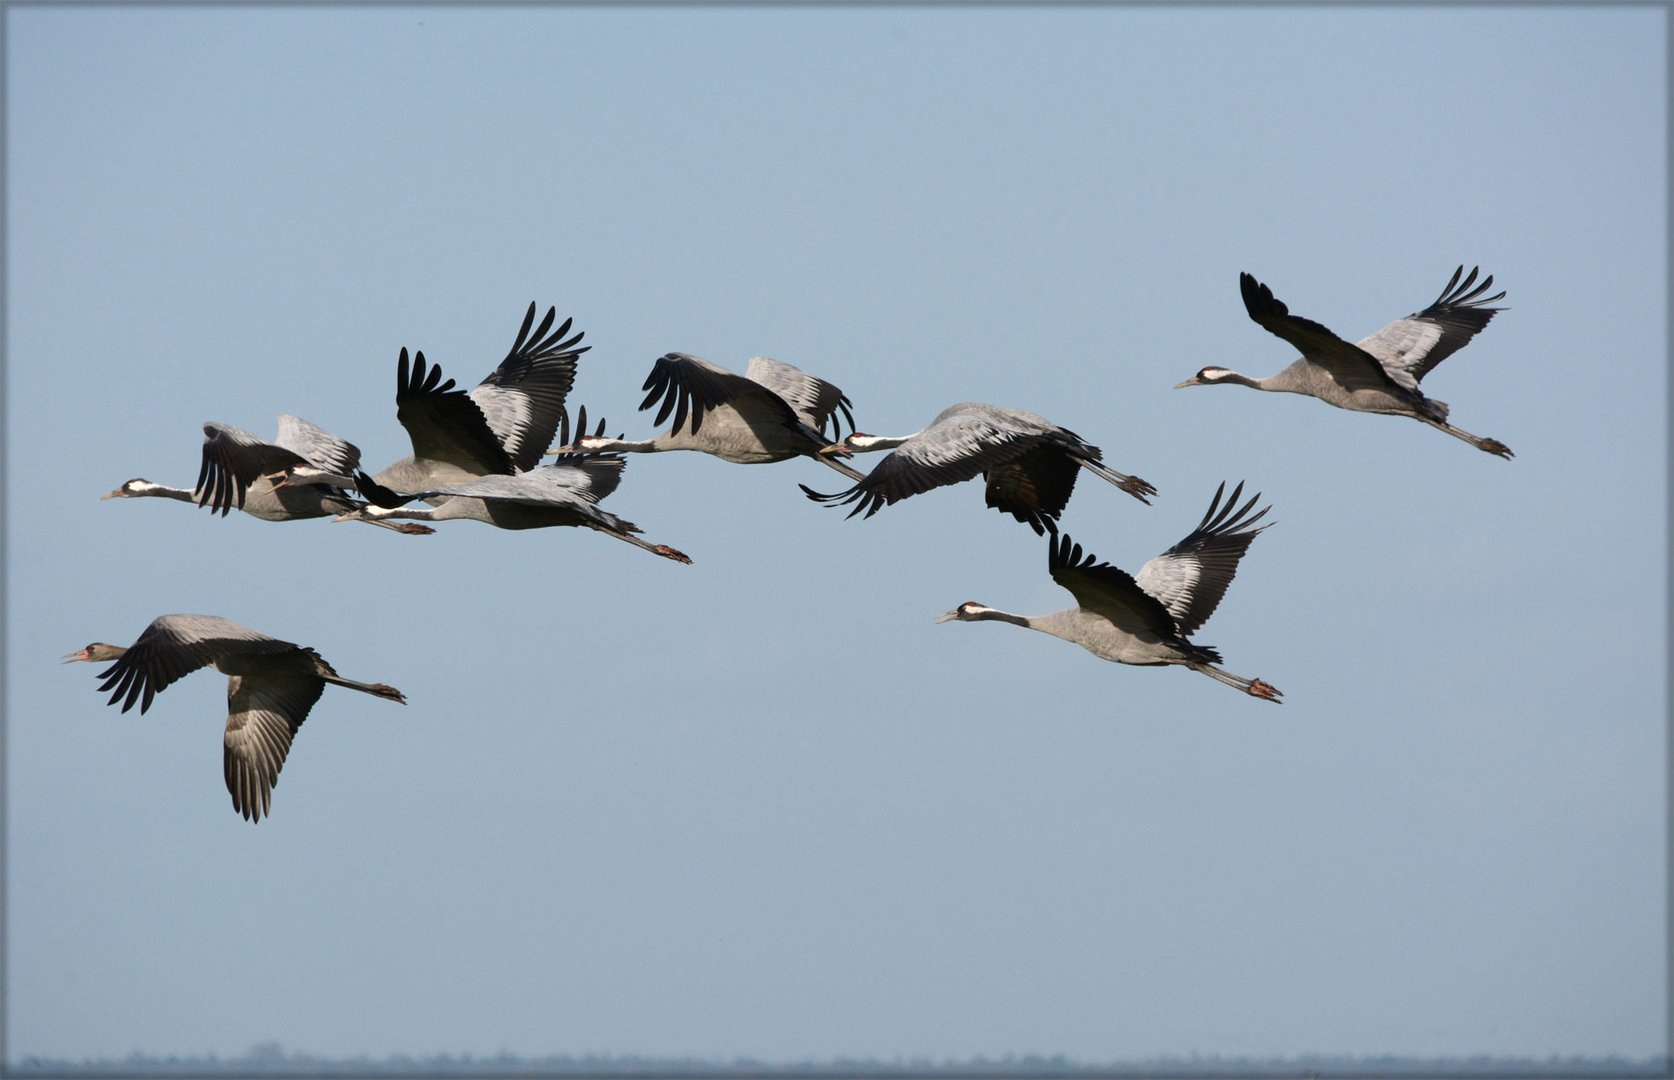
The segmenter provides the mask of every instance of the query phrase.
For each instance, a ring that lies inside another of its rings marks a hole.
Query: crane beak
[[[552,456],[572,454],[576,452],[573,444],[568,444],[547,450],[544,456]]]
[[[1177,389],[1189,387],[1202,384],[1196,375],[1175,385],[1173,388]]]
[[[821,448],[816,452],[823,457],[852,457],[853,453],[844,442],[839,441]]]
[[[125,494],[122,488],[118,488],[104,495],[100,496],[101,500],[106,500],[114,498],[124,497]]]
[[[61,663],[66,663],[80,661],[87,661],[91,659],[87,654],[88,650],[84,648],[75,652],[66,655],[61,658]]]
[[[959,615],[958,608],[942,613],[935,618],[935,622],[939,624],[951,621],[957,620]]]

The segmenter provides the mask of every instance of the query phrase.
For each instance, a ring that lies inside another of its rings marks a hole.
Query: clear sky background
[[[11,8],[7,13],[6,1055],[236,1054],[267,1039],[310,1054],[605,1053],[768,1058],[1059,1053],[1089,1061],[1171,1054],[1657,1054],[1666,1043],[1667,16],[1657,7],[504,8]],[[1062,527],[1096,555],[1133,571],[1195,525],[1219,480],[1246,480],[1276,508],[1201,640],[1287,695],[1275,708],[1184,670],[1119,667],[1038,633],[932,620],[966,599],[1037,614],[1071,602],[1046,574],[1046,544],[964,484],[851,521],[801,495],[842,481],[811,461],[744,467],[690,454],[634,458],[607,507],[694,556],[684,567],[580,529],[511,533],[460,521],[424,538],[320,521],[275,525],[159,500],[99,501],[129,477],[190,487],[206,419],[268,434],[291,411],[358,443],[374,470],[410,450],[392,403],[397,350],[416,347],[467,386],[495,367],[532,299],[574,317],[589,345],[572,399],[634,437],[653,433],[638,390],[653,358],[680,349],[738,369],[757,352],[806,367],[849,393],[862,431],[906,433],[963,399],[1028,408],[1075,430],[1161,490],[1152,508],[1084,478]],[[407,707],[329,689],[298,738],[266,821],[252,827],[231,811],[220,771],[225,679],[203,672],[168,689],[144,717],[105,707],[90,667],[57,661],[93,639],[125,643],[162,612],[210,612],[318,649],[345,675],[402,687]],[[1239,271],[1352,340],[1431,302],[1459,262],[1493,273],[1509,310],[1425,381],[1461,426],[1514,447],[1507,463],[1418,424],[1235,388],[1170,389],[1209,362],[1270,375],[1295,354],[1244,315]]]

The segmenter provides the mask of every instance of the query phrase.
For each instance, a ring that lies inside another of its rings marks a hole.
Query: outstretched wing
[[[1081,467],[1062,447],[1043,443],[1008,462],[989,469],[986,485],[986,502],[988,506],[1009,513],[1019,521],[1028,524],[1039,534],[1056,531],[1058,518],[1066,507]]]
[[[849,516],[860,513],[868,517],[882,507],[931,489],[965,481],[1012,461],[1041,445],[1056,428],[1032,414],[975,403],[962,403],[944,410],[923,430],[910,437],[875,466],[866,477],[843,492],[822,496],[803,485],[804,491],[812,500],[855,505]],[[1010,505],[999,507],[1016,513]]]
[[[224,516],[233,508],[243,508],[248,487],[262,475],[283,470],[305,461],[297,452],[274,445],[247,431],[228,425],[208,421],[203,426],[205,437],[202,449],[200,471],[195,489],[196,505],[208,507]]]
[[[534,469],[550,445],[576,374],[578,356],[591,346],[575,347],[584,335],[581,331],[567,337],[573,320],[568,318],[554,330],[555,308],[550,307],[538,327],[533,327],[537,306],[531,302],[514,344],[498,368],[468,393],[479,407],[487,424],[515,467],[520,470]]]
[[[425,499],[441,496],[457,496],[515,502],[533,505],[560,506],[597,503],[619,484],[624,463],[621,457],[599,455],[547,466],[509,476],[501,475],[485,476],[416,493],[413,497]]]
[[[1203,625],[1217,607],[1236,572],[1239,563],[1257,534],[1272,524],[1256,525],[1271,509],[1270,505],[1249,516],[1261,495],[1253,495],[1241,508],[1237,506],[1244,485],[1240,482],[1223,505],[1224,482],[1218,487],[1207,513],[1190,534],[1142,567],[1136,578],[1137,586],[1158,600],[1170,614],[1182,635],[1190,635]]]
[[[238,653],[274,654],[297,650],[297,645],[270,637],[218,616],[177,614],[157,617],[112,666],[97,674],[103,680],[98,691],[113,691],[107,705],[122,701],[122,712],[127,712],[139,700],[141,714],[147,710],[155,695],[183,676]]]
[[[275,440],[276,444],[298,455],[316,470],[329,475],[333,479],[317,481],[343,487],[352,486],[350,479],[360,463],[360,451],[356,446],[301,418],[290,414],[281,414],[278,419],[278,432]]]
[[[1321,324],[1289,313],[1288,307],[1274,296],[1270,288],[1247,273],[1240,273],[1241,293],[1250,318],[1265,329],[1295,346],[1302,354],[1303,360],[1329,375],[1346,390],[1398,387],[1402,386],[1376,357],[1357,346],[1345,341]],[[1413,390],[1413,385],[1405,385],[1404,389]]]
[[[1412,389],[1434,367],[1470,342],[1502,308],[1484,306],[1505,298],[1504,290],[1492,296],[1482,296],[1493,284],[1492,274],[1473,289],[1480,267],[1474,267],[1461,283],[1462,263],[1436,300],[1424,309],[1391,323],[1358,343],[1358,347],[1377,358],[1395,381]]]
[[[839,442],[844,437],[842,429],[844,421],[851,432],[856,428],[851,410],[852,404],[839,388],[792,365],[764,356],[755,356],[750,359],[745,373],[747,378],[759,384],[789,404],[800,420],[831,442]]]
[[[792,406],[777,394],[752,379],[728,370],[702,358],[682,353],[668,353],[656,360],[642,387],[647,393],[639,408],[644,410],[661,401],[654,423],[660,425],[673,414],[672,430],[678,432],[690,416],[690,432],[695,435],[699,430],[705,413],[723,405],[756,412],[790,426],[801,422]]]
[[[230,684],[223,756],[225,782],[235,809],[248,821],[257,822],[270,811],[271,795],[295,735],[326,686],[323,679],[296,674],[265,674],[233,677]]]
[[[1081,547],[1065,533],[1049,539],[1049,571],[1054,580],[1069,591],[1082,609],[1100,615],[1127,633],[1150,635],[1165,641],[1177,641],[1182,637],[1173,617],[1158,599],[1147,592],[1126,572],[1110,564],[1098,561],[1090,554],[1084,555]]]
[[[416,460],[448,463],[475,475],[515,472],[515,465],[477,401],[467,392],[456,389],[454,379],[443,381],[440,366],[429,366],[420,351],[409,365],[408,352],[404,347],[399,354],[396,402],[398,420],[408,430]]]

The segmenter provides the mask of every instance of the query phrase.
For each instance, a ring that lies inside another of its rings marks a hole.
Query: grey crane
[[[1279,703],[1281,692],[1263,680],[1239,677],[1214,666],[1223,662],[1217,649],[1188,640],[1216,609],[1254,537],[1269,526],[1256,524],[1271,508],[1251,514],[1260,494],[1237,506],[1243,487],[1241,482],[1222,505],[1223,482],[1202,520],[1185,538],[1145,564],[1135,576],[1086,554],[1066,533],[1049,539],[1050,576],[1074,595],[1078,606],[1045,615],[1018,616],[972,601],[939,616],[937,622],[996,620],[1035,630],[1072,642],[1105,660],[1140,666],[1182,665],[1260,699]]]
[[[101,498],[163,497],[207,507],[224,516],[235,508],[263,521],[287,521],[347,514],[364,505],[342,490],[353,485],[352,475],[359,463],[359,448],[298,417],[284,413],[278,417],[278,433],[271,443],[235,426],[211,422],[205,424],[199,477],[193,490],[157,484],[143,478],[131,479]],[[429,534],[435,530],[423,525],[363,519],[375,525],[410,534]]]
[[[138,701],[142,715],[157,694],[182,677],[208,665],[228,676],[228,715],[224,737],[224,777],[235,810],[253,824],[270,811],[271,795],[296,733],[329,683],[405,704],[404,694],[389,685],[345,679],[312,649],[271,637],[221,617],[208,615],[173,614],[156,617],[128,648],[98,641],[63,657],[63,662],[115,662],[98,674],[100,692],[112,691],[108,705],[121,703],[124,714]]]
[[[786,363],[763,356],[752,357],[743,376],[701,358],[683,353],[668,353],[656,360],[642,388],[648,392],[640,407],[643,411],[662,401],[654,422],[660,426],[673,413],[672,429],[647,440],[610,439],[599,435],[585,435],[573,446],[560,446],[554,453],[579,452],[645,453],[684,450],[703,452],[733,463],[754,464],[779,462],[800,456],[818,461],[857,481],[862,474],[823,452],[841,436],[840,416],[853,429],[851,403],[839,388]]]
[[[550,308],[537,328],[533,325],[537,307],[531,303],[512,348],[495,370],[469,391],[457,390],[453,379],[442,380],[441,367],[428,365],[421,351],[410,361],[407,349],[399,351],[396,393],[397,417],[410,436],[413,452],[374,475],[376,483],[401,493],[432,489],[490,475],[511,475],[537,465],[557,430],[566,397],[574,382],[577,358],[590,347],[575,347],[584,335],[579,332],[567,338],[572,320],[568,318],[554,330],[555,308]]]
[[[904,436],[880,436],[855,432],[828,450],[858,452],[893,449],[869,474],[845,491],[825,495],[802,485],[809,499],[830,504],[855,504],[848,514],[869,517],[883,507],[927,490],[984,476],[987,505],[1030,525],[1039,534],[1057,531],[1057,520],[1068,502],[1079,470],[1085,469],[1147,504],[1157,490],[1147,482],[1104,465],[1101,450],[1070,431],[1030,412],[967,401],[942,410],[925,429]]]
[[[1449,405],[1420,392],[1418,382],[1437,365],[1470,342],[1502,308],[1486,307],[1507,295],[1482,296],[1493,284],[1492,274],[1473,289],[1480,268],[1474,267],[1462,282],[1462,263],[1438,298],[1424,309],[1395,321],[1355,344],[1350,344],[1319,323],[1290,314],[1287,305],[1275,298],[1270,288],[1247,273],[1240,274],[1241,293],[1250,319],[1300,349],[1302,356],[1273,376],[1256,379],[1219,366],[1208,366],[1175,387],[1228,384],[1312,396],[1342,409],[1411,417],[1499,457],[1510,459],[1514,453],[1500,440],[1476,436],[1448,423]]]
[[[570,526],[586,527],[687,565],[692,560],[676,548],[639,539],[640,527],[596,506],[617,488],[626,464],[622,456],[613,454],[561,455],[555,463],[509,475],[493,474],[408,492],[395,492],[361,471],[356,476],[357,485],[369,504],[337,519],[381,521],[392,517],[426,521],[473,520],[512,530]],[[565,411],[560,418],[563,441],[569,442],[569,418]],[[404,506],[415,499],[432,501],[434,506],[420,508]],[[578,428],[586,430],[585,406],[579,410]],[[597,430],[601,436],[605,425],[602,419]]]

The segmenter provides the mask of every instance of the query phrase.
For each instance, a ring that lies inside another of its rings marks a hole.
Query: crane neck
[[[1223,370],[1214,378],[1212,385],[1231,384],[1244,386],[1259,390],[1273,390],[1279,388],[1267,385],[1270,379],[1253,377],[1231,370]]]
[[[993,608],[984,607],[961,616],[965,621],[999,621],[1026,628],[1033,628],[1031,617],[1016,614]]]
[[[576,440],[577,444],[583,444],[579,448],[568,452],[585,455],[607,453],[648,453],[676,449],[683,449],[687,447],[672,444],[671,435],[664,434],[648,440],[632,440],[602,436],[589,436],[584,440]]]
[[[104,497],[163,497],[185,502],[197,503],[196,493],[190,490],[166,486],[141,479],[127,481],[122,487]]]
[[[884,436],[861,433],[851,434],[843,443],[851,452],[869,452],[896,449],[922,432],[914,432],[909,434],[894,436]]]

